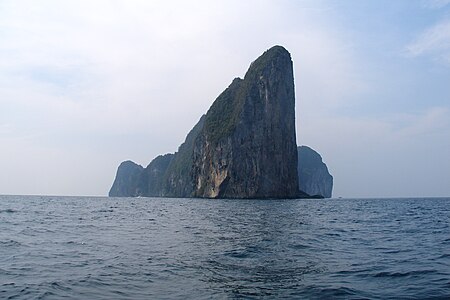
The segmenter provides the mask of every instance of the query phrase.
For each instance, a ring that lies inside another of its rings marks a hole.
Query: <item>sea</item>
[[[0,299],[450,299],[450,198],[347,199],[281,200],[217,200],[195,199],[19,196],[0,196]]]

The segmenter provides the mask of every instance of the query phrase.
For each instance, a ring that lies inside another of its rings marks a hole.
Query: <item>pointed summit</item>
[[[197,139],[194,147],[193,170],[194,196],[214,198],[218,197],[233,198],[292,198],[298,196],[297,156],[295,126],[295,100],[292,62],[289,52],[279,45],[268,50],[252,63],[243,80],[235,80],[215,101],[206,115],[204,128]]]
[[[274,46],[265,52],[251,64],[243,79],[237,78],[218,96],[209,109],[187,136],[186,140],[164,166],[158,168],[156,173],[152,170],[161,163],[152,162],[142,173],[142,180],[148,183],[142,190],[147,192],[143,196],[222,198],[293,198],[303,196],[298,187],[296,134],[295,129],[295,102],[292,60],[288,51],[280,46]],[[116,178],[116,182],[128,183],[128,181]],[[111,190],[110,196],[115,196],[115,188]],[[162,174],[157,179],[154,174]],[[127,186],[120,189],[127,191]]]

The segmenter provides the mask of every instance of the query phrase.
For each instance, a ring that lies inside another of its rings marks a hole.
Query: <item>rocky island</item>
[[[146,168],[129,161],[123,162],[119,167],[109,196],[118,197],[153,196],[160,197],[237,198],[296,198],[309,197],[308,193],[301,191],[299,187],[299,169],[295,125],[295,102],[293,68],[291,57],[288,51],[280,46],[273,46],[251,64],[243,79],[237,78],[221,93],[187,136],[185,142],[181,145],[176,153],[156,157]],[[323,196],[322,190],[310,189],[315,194]]]

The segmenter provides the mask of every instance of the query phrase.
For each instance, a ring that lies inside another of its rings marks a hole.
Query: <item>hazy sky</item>
[[[294,62],[297,104],[297,144],[310,146],[320,152],[335,180],[334,195],[343,197],[450,196],[450,0],[414,1],[410,0],[274,1],[248,0],[204,1],[42,1],[0,0],[0,194],[107,195],[120,162],[129,159],[146,166],[156,155],[176,151],[187,133],[220,93],[237,77],[242,77],[251,62],[273,45],[282,45],[290,51]]]

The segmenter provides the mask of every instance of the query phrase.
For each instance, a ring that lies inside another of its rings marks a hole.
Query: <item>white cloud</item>
[[[348,77],[351,60],[338,38],[338,32],[329,33],[317,20],[314,26],[308,11],[290,12],[269,1],[241,2],[224,2],[196,1],[188,4],[180,1],[154,2],[116,2],[102,1],[90,2],[68,1],[63,2],[53,1],[37,5],[32,2],[8,2],[1,24],[7,34],[0,50],[0,64],[3,70],[0,75],[4,80],[1,89],[4,103],[19,110],[26,106],[36,111],[35,118],[42,117],[41,123],[60,123],[83,130],[130,131],[165,124],[165,130],[173,127],[166,116],[170,114],[175,118],[193,124],[235,76],[242,76],[250,62],[265,49],[276,43],[286,44],[301,69],[298,81],[302,96],[311,92],[324,109],[330,103],[338,103],[348,95],[350,83],[358,81]],[[285,34],[289,25],[304,29],[301,34]],[[291,13],[295,24],[285,24],[286,13]],[[186,133],[181,130],[176,139],[178,144]],[[174,134],[179,126],[165,133]],[[86,122],[95,119],[95,124]]]
[[[422,2],[422,6],[429,9],[439,9],[444,7],[450,4],[450,0],[423,0]]]
[[[274,44],[284,45],[291,53],[294,61],[299,131],[299,143],[306,143],[320,151],[334,173],[338,192],[347,193],[362,177],[348,169],[349,161],[360,164],[353,167],[362,173],[371,166],[379,176],[383,165],[376,160],[389,153],[381,148],[401,140],[406,145],[416,145],[413,141],[446,134],[448,111],[440,107],[419,115],[395,115],[394,120],[353,117],[336,117],[338,108],[364,102],[371,88],[365,77],[369,71],[352,43],[355,37],[339,26],[335,12],[322,2],[314,1],[101,1],[0,1],[0,166],[0,193],[106,194],[114,176],[115,169],[121,160],[132,159],[144,165],[158,154],[176,150],[188,131],[235,76],[243,76],[251,61]],[[448,54],[448,24],[425,32],[410,47],[410,55]],[[404,147],[398,144],[396,154],[403,155]],[[62,172],[60,168],[71,169],[71,173]],[[441,132],[436,126],[441,123]]]
[[[430,55],[444,61],[450,65],[450,18],[442,21],[427,29],[418,36],[415,41],[414,41],[406,47],[407,53],[412,56]]]
[[[434,134],[439,134],[446,131],[449,132],[450,126],[450,109],[446,107],[433,107],[418,115],[409,115],[405,114],[396,116],[390,121],[394,124],[398,123],[393,133],[393,137],[395,140],[402,139],[413,139],[422,140],[428,136]]]
[[[130,158],[145,165],[157,154],[176,150],[189,130],[234,77],[243,76],[251,61],[274,44],[282,44],[291,51],[297,71],[297,90],[300,100],[311,98],[320,110],[335,107],[349,95],[353,84],[357,84],[351,50],[340,39],[340,31],[329,25],[332,20],[330,13],[314,1],[293,2],[253,1],[93,1],[5,1],[0,4],[0,102],[2,123],[8,124],[8,137],[4,134],[6,127],[0,130],[1,144],[10,143],[9,149],[24,149],[13,155],[3,155],[6,148],[0,150],[0,159],[7,160],[11,169],[16,164],[17,176],[53,163],[54,157],[71,162],[74,154],[83,156],[78,167],[87,169],[93,161],[85,156],[108,158],[114,169],[121,159]],[[73,182],[68,194],[83,190],[83,182]],[[17,162],[39,156],[39,161],[32,160],[28,167]],[[108,186],[100,186],[97,194],[106,193]],[[103,176],[110,180],[111,171],[105,169]],[[36,191],[36,187],[30,187],[30,192]],[[17,177],[16,182],[25,182]]]

